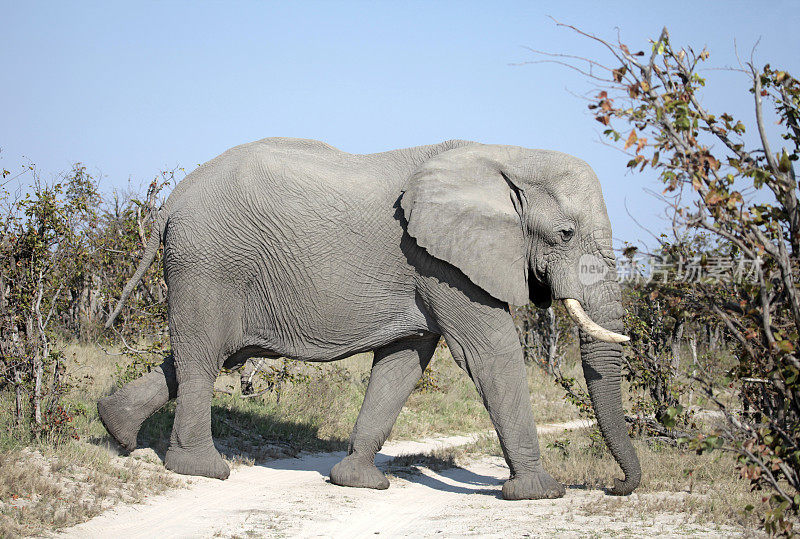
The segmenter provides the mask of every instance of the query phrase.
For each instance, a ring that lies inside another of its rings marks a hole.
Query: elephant
[[[335,361],[363,351],[375,352],[364,400],[351,435],[347,454],[330,472],[330,481],[337,485],[383,489],[390,483],[373,461],[443,336],[455,361],[473,381],[497,433],[511,475],[501,488],[504,499],[561,498],[566,489],[543,468],[521,348],[508,305],[547,306],[560,299],[579,328],[582,367],[600,430],[625,479],[615,481],[611,494],[629,495],[640,483],[641,469],[625,423],[620,390],[623,309],[611,241],[611,226],[598,178],[586,162],[561,152],[456,140],[374,154],[350,154],[315,140],[269,138],[235,147],[200,166],[178,184],[158,212],[143,257],[106,324],[109,328],[162,245],[172,359],[98,402],[99,415],[110,434],[126,448],[133,449],[141,423],[171,398],[178,399],[165,467],[177,473],[226,479],[230,471],[212,443],[211,402],[214,381],[221,368],[239,365],[251,357],[284,357],[316,362]],[[587,257],[596,267],[586,274]]]

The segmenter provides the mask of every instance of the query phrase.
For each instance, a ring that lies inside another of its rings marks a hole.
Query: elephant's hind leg
[[[207,357],[211,352],[205,339],[178,340],[173,338],[173,352],[175,356],[178,383],[176,412],[169,447],[165,459],[166,468],[180,474],[205,476],[213,478],[226,479],[231,471],[214,446],[211,431],[211,403],[214,383],[220,362],[217,358]]]
[[[403,405],[411,393],[433,355],[440,336],[429,334],[422,337],[408,338],[375,350],[373,366],[365,397],[350,440],[349,455],[330,470],[331,483],[344,486],[385,489],[389,486],[388,479],[377,468],[374,463],[375,456],[389,435]]]
[[[129,451],[135,449],[137,442],[137,435],[143,422],[171,399],[177,396],[177,382],[173,360],[171,354],[163,363],[150,372],[131,382],[112,394],[99,400],[97,407],[101,421],[111,435],[124,447]]]
[[[220,479],[226,479],[229,475],[230,469],[214,446],[211,434],[211,399],[214,383],[199,379],[193,379],[180,383],[178,387],[178,398],[174,423],[169,447],[165,459],[165,467],[174,472],[187,475],[196,475]]]
[[[170,333],[178,384],[175,416],[169,447],[165,459],[165,467],[177,473],[223,479],[229,477],[230,469],[214,446],[211,429],[211,405],[214,382],[225,359],[241,340],[241,299],[232,291],[200,275],[194,279],[178,274],[170,284]]]

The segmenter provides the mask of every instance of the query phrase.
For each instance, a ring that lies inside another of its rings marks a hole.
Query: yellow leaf
[[[632,130],[624,145],[624,149],[626,149],[637,142],[637,136],[635,130]]]

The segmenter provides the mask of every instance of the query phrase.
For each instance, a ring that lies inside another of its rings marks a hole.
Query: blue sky
[[[0,166],[13,171],[32,161],[44,178],[53,177],[79,160],[101,179],[104,191],[147,184],[160,169],[181,166],[188,170],[235,145],[269,136],[290,136],[319,139],[352,153],[368,153],[459,138],[565,151],[588,161],[600,177],[617,239],[647,238],[627,214],[625,204],[638,221],[656,232],[662,228],[661,205],[644,190],[661,190],[653,175],[633,175],[625,173],[626,156],[600,143],[600,128],[578,96],[590,90],[588,82],[562,67],[545,64],[510,66],[535,58],[526,47],[605,59],[602,49],[553,23],[549,16],[613,40],[619,27],[623,41],[638,50],[666,24],[674,42],[709,47],[714,67],[735,66],[734,38],[744,58],[760,37],[755,59],[798,73],[800,41],[796,3],[784,2],[561,2],[132,2],[25,2],[0,0]],[[750,122],[753,108],[743,75],[709,70],[706,103],[719,112],[730,111]]]

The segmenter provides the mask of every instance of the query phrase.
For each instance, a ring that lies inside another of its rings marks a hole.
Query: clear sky
[[[799,2],[760,1],[586,2],[485,1],[429,2],[107,2],[45,2],[0,0],[0,167],[16,171],[23,163],[34,162],[44,178],[53,177],[79,160],[101,179],[104,191],[147,184],[160,169],[181,166],[188,171],[230,147],[273,135],[320,139],[351,153],[369,153],[457,138],[565,151],[589,161],[601,179],[616,238],[634,240],[647,237],[628,216],[624,205],[643,224],[656,232],[665,225],[658,217],[662,206],[643,189],[662,190],[652,175],[625,174],[626,157],[599,142],[601,128],[577,96],[591,89],[587,82],[564,68],[546,64],[510,66],[535,58],[525,47],[606,59],[599,47],[555,25],[548,15],[612,40],[618,27],[623,41],[640,50],[667,25],[674,43],[710,48],[714,67],[735,65],[734,38],[744,58],[760,37],[755,59],[800,74]],[[710,70],[706,103],[719,112],[729,111],[751,121],[752,104],[743,75]]]

